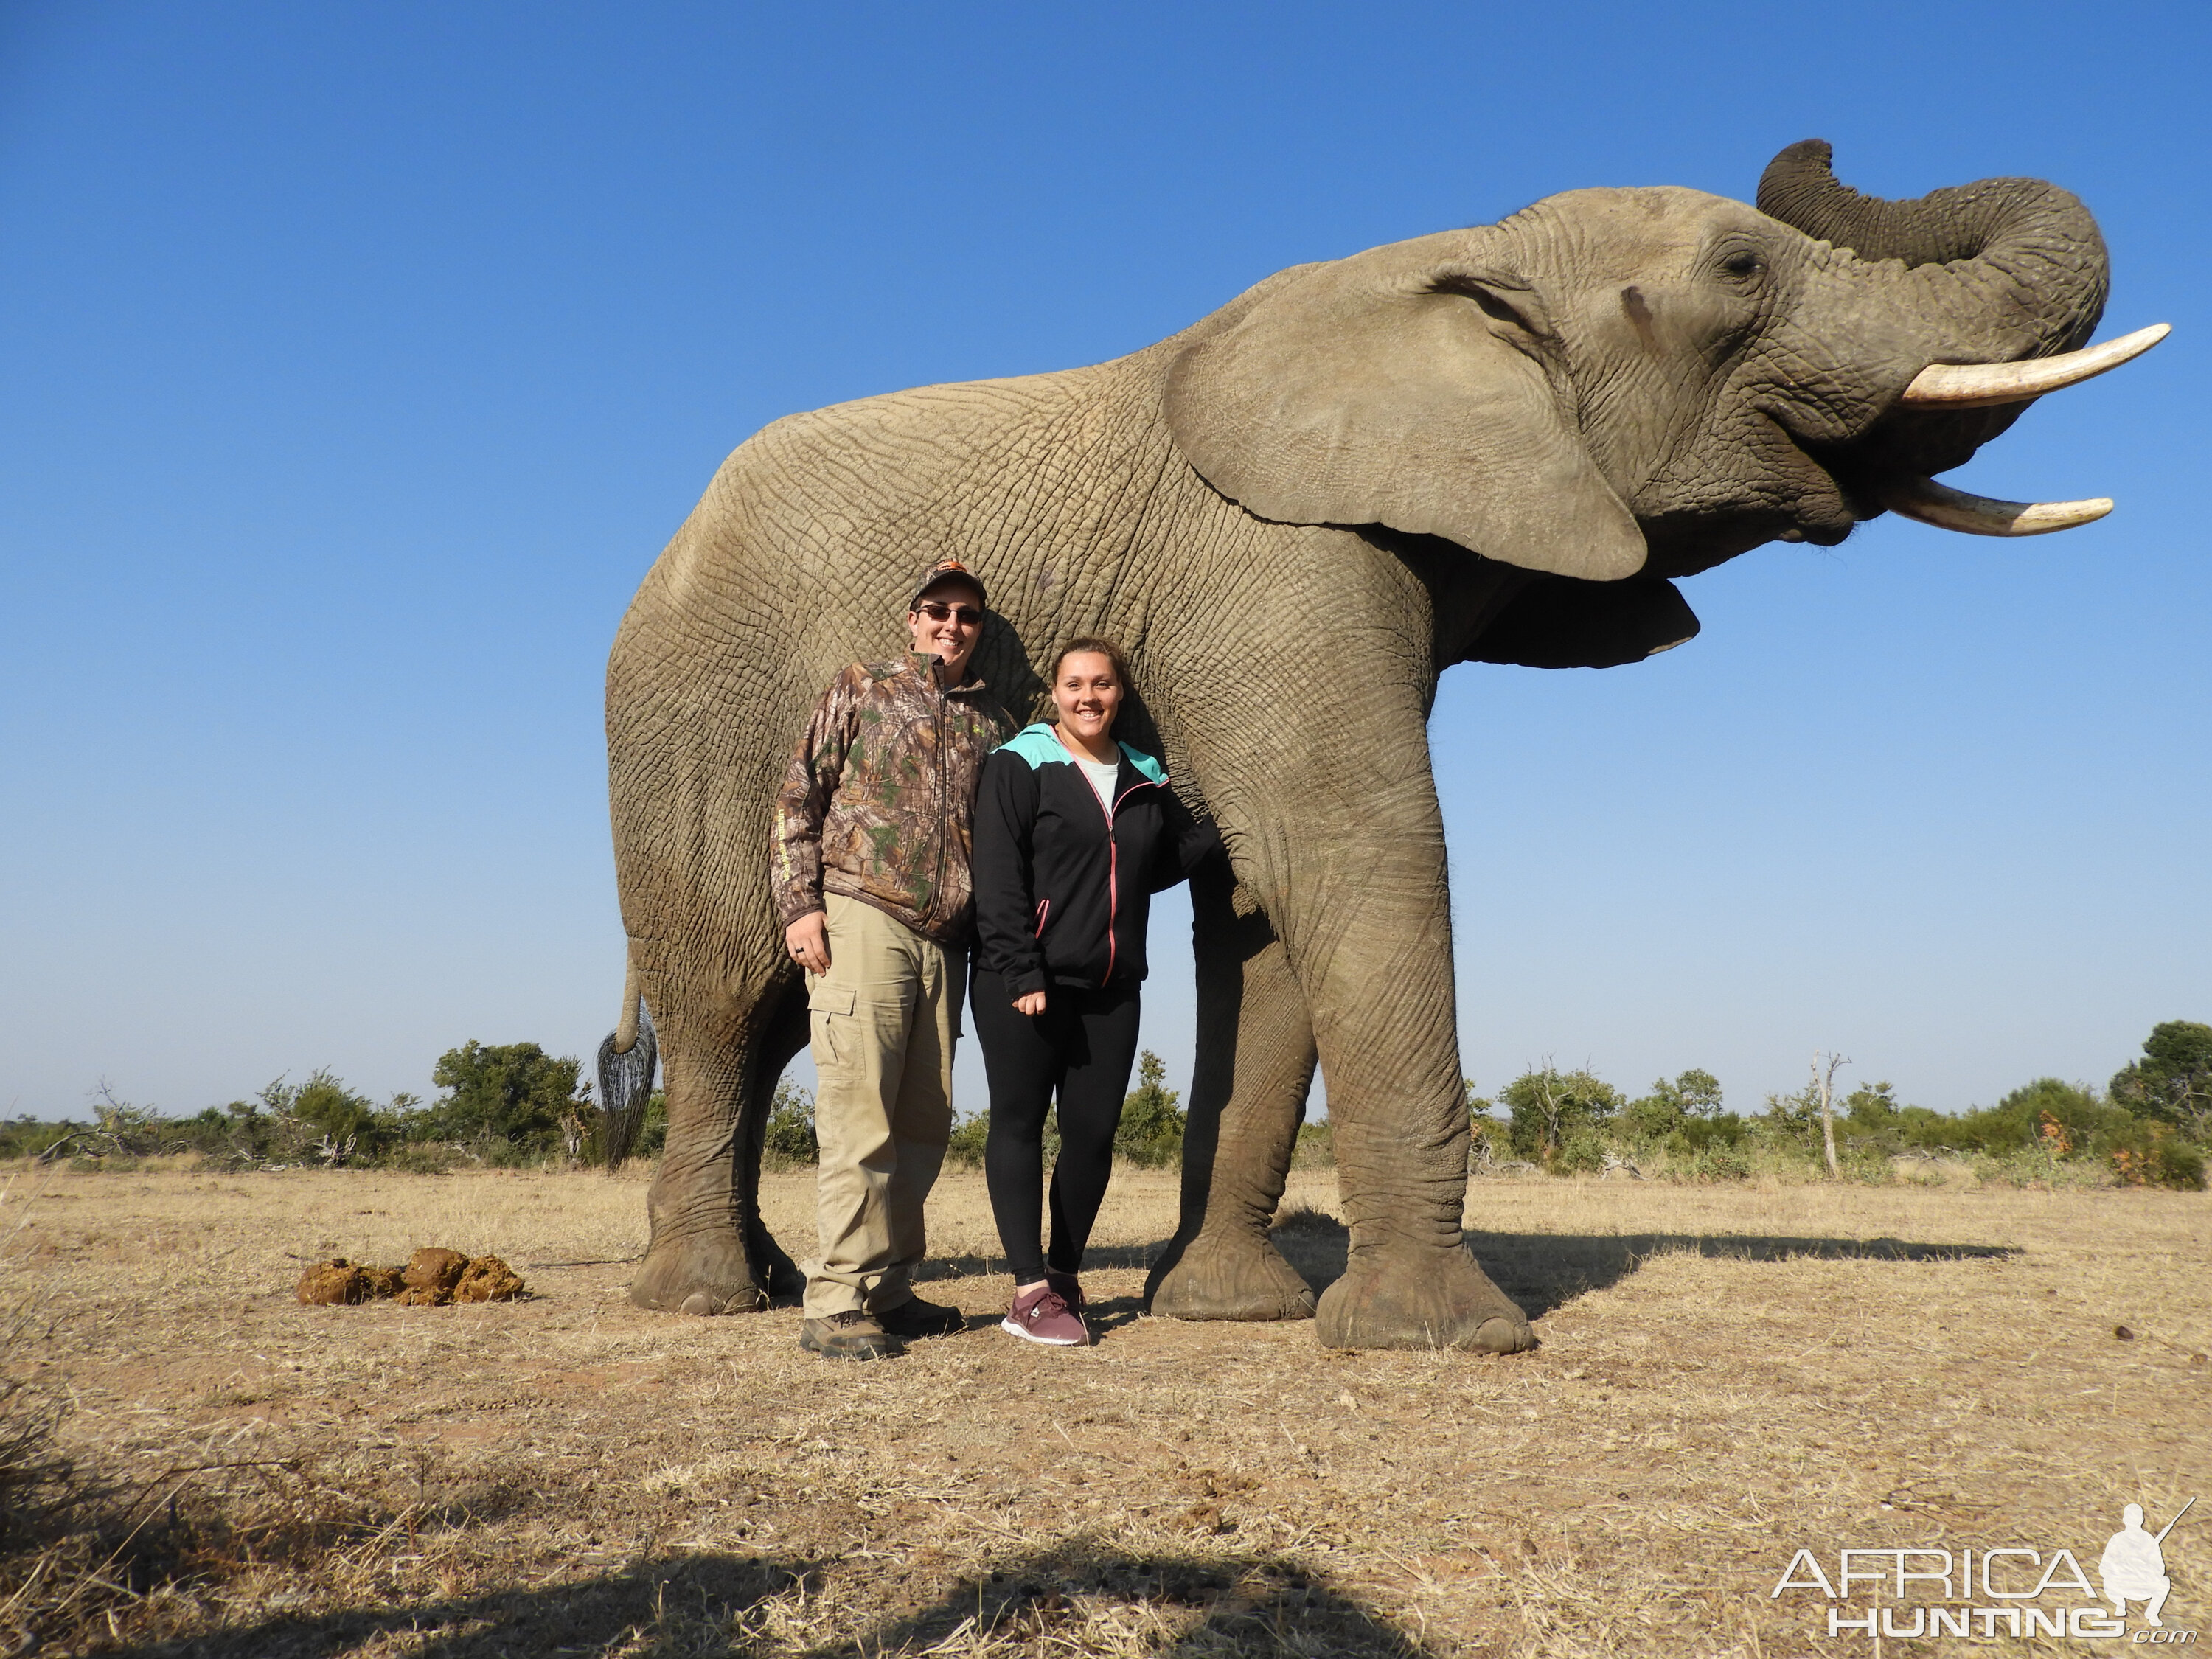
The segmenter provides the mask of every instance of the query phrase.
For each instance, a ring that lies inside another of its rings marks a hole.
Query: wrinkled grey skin
[[[1697,631],[1668,579],[1695,573],[1778,537],[1839,542],[1891,478],[1958,465],[2019,411],[1901,412],[1898,395],[1924,365],[2044,356],[2084,343],[2103,305],[2106,256],[2087,210],[2051,185],[2008,179],[1886,204],[1844,191],[1814,144],[1778,157],[1756,208],[1682,189],[1589,190],[1549,198],[1496,225],[1428,236],[1278,274],[1173,339],[1104,365],[1021,379],[921,388],[778,421],[732,454],[645,580],[619,632],[607,684],[612,809],[624,921],[667,1061],[668,1148],[649,1196],[653,1243],[630,1295],[644,1307],[733,1311],[799,1285],[755,1204],[762,1126],[777,1076],[805,1041],[805,994],[768,900],[770,803],[806,710],[842,665],[900,649],[904,585],[929,558],[957,556],[987,578],[993,609],[977,665],[1018,715],[1056,640],[1095,632],[1126,643],[1143,698],[1133,728],[1158,742],[1181,791],[1222,828],[1235,872],[1194,890],[1200,1018],[1181,1229],[1149,1286],[1156,1311],[1189,1318],[1299,1318],[1314,1298],[1266,1239],[1316,1058],[1326,1073],[1351,1260],[1317,1304],[1321,1339],[1339,1346],[1527,1347],[1529,1327],[1462,1246],[1468,1128],[1461,1091],[1443,830],[1425,726],[1440,672],[1467,659],[1596,667],[1633,661]]]

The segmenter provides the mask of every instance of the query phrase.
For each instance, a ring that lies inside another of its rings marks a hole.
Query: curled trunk
[[[1899,201],[1865,196],[1837,180],[1831,169],[1832,148],[1817,138],[1793,144],[1777,155],[1762,176],[1756,204],[1762,212],[1869,263],[1899,261],[1899,278],[1908,288],[1899,313],[1929,320],[1924,363],[2001,363],[2074,351],[2087,342],[2100,318],[2109,287],[2109,262],[2103,239],[2087,208],[2072,194],[2040,179],[1996,178]],[[1899,481],[1956,468],[2014,421],[2027,404],[2014,403],[1970,408],[1893,410],[1843,455],[1824,456],[1863,515],[1881,509],[1881,497]]]
[[[2108,254],[2094,218],[2076,197],[2049,183],[2030,179],[1996,179],[1936,191],[1913,200],[1891,200],[1863,195],[1834,179],[1829,143],[1810,139],[1785,148],[1765,169],[1758,191],[1759,210],[1869,261],[1899,260],[1910,268],[1940,266],[1959,288],[1960,302],[1948,319],[1958,331],[1962,361],[2003,362],[2075,349],[2087,342],[2102,313],[2109,283]]]

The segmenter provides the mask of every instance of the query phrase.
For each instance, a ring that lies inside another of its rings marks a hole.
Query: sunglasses
[[[925,601],[914,606],[915,612],[935,623],[942,623],[949,618],[963,627],[980,626],[984,618],[984,613],[981,610],[964,605],[949,605],[942,602]]]

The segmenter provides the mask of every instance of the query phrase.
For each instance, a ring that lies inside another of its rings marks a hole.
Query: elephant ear
[[[1647,549],[1636,520],[1601,475],[1545,366],[1558,344],[1539,298],[1523,282],[1424,238],[1324,264],[1269,291],[1229,327],[1207,332],[1182,351],[1168,372],[1165,415],[1181,453],[1212,488],[1264,520],[1304,524],[1382,525],[1401,532],[1442,537],[1480,555],[1528,569],[1589,580],[1620,580],[1642,568]]]

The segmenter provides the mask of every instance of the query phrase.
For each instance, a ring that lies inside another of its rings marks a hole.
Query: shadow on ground
[[[1489,1275],[1533,1320],[1582,1295],[1617,1284],[1652,1256],[1680,1252],[1712,1259],[1771,1263],[1795,1259],[1923,1262],[2008,1258],[2021,1254],[2016,1247],[1969,1243],[1812,1237],[1646,1233],[1613,1235],[1498,1233],[1469,1231],[1463,1238]],[[1300,1207],[1270,1234],[1276,1246],[1317,1294],[1346,1272],[1349,1234],[1343,1224],[1322,1212]],[[1085,1270],[1147,1269],[1172,1248],[1172,1239],[1145,1245],[1093,1247],[1085,1254]],[[1004,1273],[1004,1261],[970,1255],[933,1259],[917,1276],[918,1282]],[[1141,1298],[1125,1297],[1092,1303],[1090,1311],[1094,1327],[1103,1333],[1133,1321],[1144,1311]]]
[[[1956,1243],[1914,1243],[1894,1238],[1856,1239],[1811,1237],[1650,1233],[1609,1235],[1468,1232],[1464,1241],[1488,1274],[1534,1320],[1577,1297],[1619,1283],[1655,1255],[1686,1252],[1711,1259],[1771,1262],[1798,1259],[1922,1262],[2007,1258],[2021,1254],[2015,1247]],[[1342,1224],[1316,1212],[1301,1212],[1271,1236],[1285,1256],[1317,1292],[1343,1275],[1349,1235]]]
[[[1073,1539],[955,1583],[937,1602],[887,1617],[854,1638],[808,1641],[806,1600],[822,1589],[823,1564],[698,1554],[666,1559],[606,1577],[544,1588],[495,1589],[398,1607],[349,1609],[318,1617],[286,1615],[201,1636],[111,1650],[140,1659],[314,1659],[396,1639],[414,1659],[494,1659],[494,1656],[620,1653],[627,1659],[660,1659],[799,1647],[819,1659],[921,1654],[967,1634],[1048,1650],[1114,1650],[1261,1656],[1327,1654],[1353,1659],[1422,1659],[1428,1651],[1358,1600],[1282,1561],[1243,1555],[1195,1560],[1126,1553]],[[787,1596],[767,1642],[764,1602]],[[849,1602],[854,1589],[842,1586],[837,1601]]]

